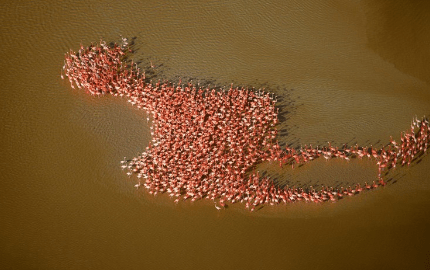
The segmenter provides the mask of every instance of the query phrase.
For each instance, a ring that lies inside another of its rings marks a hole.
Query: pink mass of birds
[[[151,118],[151,128],[152,141],[142,154],[130,160],[121,161],[122,168],[128,170],[127,175],[136,174],[138,179],[137,188],[144,186],[150,194],[167,193],[176,201],[208,199],[213,200],[217,209],[222,209],[228,203],[243,203],[251,211],[263,203],[271,205],[299,201],[313,202],[336,201],[344,196],[350,196],[385,185],[381,172],[398,166],[409,165],[417,157],[428,149],[430,126],[427,118],[413,119],[410,131],[402,132],[399,144],[391,138],[387,146],[380,149],[355,146],[341,149],[332,146],[318,147],[306,146],[299,149],[289,148],[281,149],[276,138],[277,134],[278,110],[275,106],[277,99],[273,94],[258,90],[231,87],[227,89],[218,90],[198,87],[189,83],[185,85],[166,83],[145,83],[145,76],[135,64],[125,64],[126,55],[130,52],[127,39],[123,38],[121,45],[109,46],[104,42],[84,48],[82,45],[77,53],[70,50],[66,55],[61,77],[69,79],[72,88],[76,87],[96,96],[111,94],[115,96],[126,96],[131,104],[146,111]],[[344,188],[321,187],[321,190],[284,187],[276,184],[268,177],[262,177],[252,169],[257,164],[264,161],[274,161],[281,166],[303,164],[321,156],[326,159],[339,158],[347,160],[366,157],[376,162],[379,172],[373,183]]]

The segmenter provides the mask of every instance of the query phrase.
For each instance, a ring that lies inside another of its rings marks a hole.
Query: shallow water
[[[234,205],[218,213],[210,202],[186,202],[176,205],[166,196],[153,197],[141,190],[134,190],[135,179],[127,177],[119,166],[119,161],[143,151],[150,139],[145,115],[123,100],[111,97],[95,98],[73,89],[59,77],[65,51],[100,40],[118,41],[120,35],[135,39],[135,59],[154,79],[187,80],[204,84],[264,87],[282,97],[284,118],[278,129],[286,129],[280,139],[282,143],[322,145],[329,141],[339,146],[344,144],[379,145],[389,142],[390,135],[396,138],[409,127],[411,117],[430,114],[429,52],[424,45],[429,39],[430,15],[428,6],[415,3],[394,5],[389,1],[281,1],[274,3],[217,1],[197,3],[110,1],[55,2],[51,1],[40,3],[18,1],[4,5],[0,29],[1,41],[0,82],[2,93],[0,110],[2,195],[0,201],[0,264],[2,269],[116,268],[141,269],[177,268],[236,269],[288,268],[299,269],[319,268],[324,269],[348,265],[351,269],[425,269],[430,267],[429,251],[430,159],[426,155],[418,164],[389,173],[391,184],[384,188],[333,203],[319,205],[300,203],[276,207],[267,206],[255,213],[246,212],[243,205]],[[318,160],[299,168],[274,168],[274,164],[260,164],[272,175],[296,185],[314,183],[329,185],[362,182],[376,175],[376,165],[366,161]]]

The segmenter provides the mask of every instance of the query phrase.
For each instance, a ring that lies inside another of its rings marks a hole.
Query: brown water
[[[288,131],[279,139],[285,143],[322,145],[329,141],[339,146],[345,143],[375,145],[388,142],[390,134],[398,138],[400,131],[407,129],[412,117],[430,113],[430,52],[426,44],[430,44],[430,7],[417,1],[400,4],[382,1],[279,1],[275,3],[239,1],[190,1],[179,4],[175,1],[130,1],[34,2],[15,1],[2,5],[0,32],[1,138],[0,269],[247,269],[329,269],[430,269],[430,263],[430,176],[430,158],[425,156],[419,164],[390,173],[391,184],[384,188],[333,203],[318,205],[301,203],[276,207],[266,207],[255,213],[248,213],[241,204],[219,212],[208,202],[187,202],[176,205],[166,196],[153,197],[133,187],[135,179],[130,179],[120,170],[119,161],[143,151],[150,138],[144,114],[117,97],[95,98],[73,89],[59,77],[64,53],[69,49],[98,40],[119,41],[119,35],[135,37],[136,59],[141,61],[140,66],[148,68],[152,60],[154,78],[174,80],[194,78],[194,82],[263,86],[283,97],[285,117],[279,128]],[[375,164],[364,161],[319,160],[298,168],[273,169],[271,164],[261,164],[274,175],[296,184],[364,182],[376,174]]]

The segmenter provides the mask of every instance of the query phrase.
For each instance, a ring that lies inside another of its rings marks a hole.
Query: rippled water
[[[277,3],[236,1],[169,2],[99,1],[65,2],[58,1],[34,2],[16,1],[4,4],[0,27],[1,47],[0,105],[2,195],[0,201],[0,264],[2,269],[95,269],[156,269],[165,268],[188,269],[261,269],[265,268],[324,269],[347,266],[353,269],[425,269],[430,267],[429,241],[430,173],[430,158],[425,156],[420,163],[390,173],[391,184],[384,188],[337,202],[320,205],[300,203],[277,207],[266,207],[255,213],[247,213],[242,205],[234,205],[219,213],[210,202],[187,202],[176,205],[166,196],[153,197],[133,187],[135,181],[120,170],[119,161],[143,151],[150,138],[145,116],[123,100],[111,97],[95,98],[73,89],[59,77],[65,51],[100,40],[118,41],[120,35],[135,39],[135,59],[154,79],[181,80],[207,84],[264,87],[282,97],[281,142],[298,146],[302,144],[322,145],[329,141],[339,146],[344,144],[381,145],[408,128],[412,117],[430,114],[429,58],[430,6],[417,2],[398,4],[382,1],[281,1]],[[273,168],[273,164],[261,164],[261,168],[279,179],[296,185],[314,183],[330,185],[363,182],[376,175],[376,166],[370,162],[355,160],[351,162],[318,160],[294,170]]]

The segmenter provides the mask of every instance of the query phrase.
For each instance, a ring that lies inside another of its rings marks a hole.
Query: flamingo
[[[222,208],[216,205],[216,201],[215,203],[215,207],[217,210],[221,210]]]
[[[274,93],[268,93],[263,90],[253,91],[231,87],[217,92],[213,89],[202,89],[198,83],[196,88],[190,83],[184,86],[180,80],[177,86],[166,83],[144,84],[145,75],[140,73],[138,66],[134,63],[130,66],[122,62],[122,57],[127,51],[124,47],[128,40],[122,37],[122,46],[115,45],[111,48],[102,41],[97,45],[86,48],[81,47],[77,55],[73,50],[66,54],[63,69],[73,88],[83,89],[90,94],[99,97],[109,93],[118,96],[126,96],[130,104],[146,111],[148,116],[152,115],[151,129],[152,143],[146,150],[145,155],[140,155],[131,161],[121,160],[121,169],[129,169],[127,176],[137,173],[137,179],[145,178],[144,186],[153,194],[162,193],[167,190],[172,197],[176,196],[175,204],[185,192],[184,199],[221,198],[219,204],[225,208],[225,202],[246,202],[253,212],[258,204],[277,204],[282,202],[303,200],[317,202],[331,200],[359,192],[363,189],[358,183],[355,190],[350,187],[337,192],[326,188],[321,191],[305,193],[296,189],[280,189],[267,177],[261,177],[257,174],[251,174],[249,184],[243,184],[245,172],[253,165],[261,161],[278,161],[279,165],[288,164],[292,166],[306,163],[322,155],[327,160],[333,157],[339,157],[348,161],[354,157],[372,156],[376,159],[380,175],[384,168],[388,169],[395,167],[398,158],[409,165],[413,159],[428,148],[430,127],[426,118],[420,121],[415,116],[410,131],[401,133],[401,143],[397,144],[390,136],[390,150],[357,147],[348,149],[346,145],[340,150],[334,147],[328,141],[328,146],[321,149],[306,145],[298,151],[288,148],[281,150],[276,140],[279,109],[274,107],[276,100]],[[379,185],[375,183],[371,186],[365,183],[366,190],[385,184],[380,178]],[[223,208],[215,204],[216,210]],[[151,60],[151,69],[155,67]],[[60,78],[64,78],[62,70]],[[391,144],[395,150],[391,152]]]

